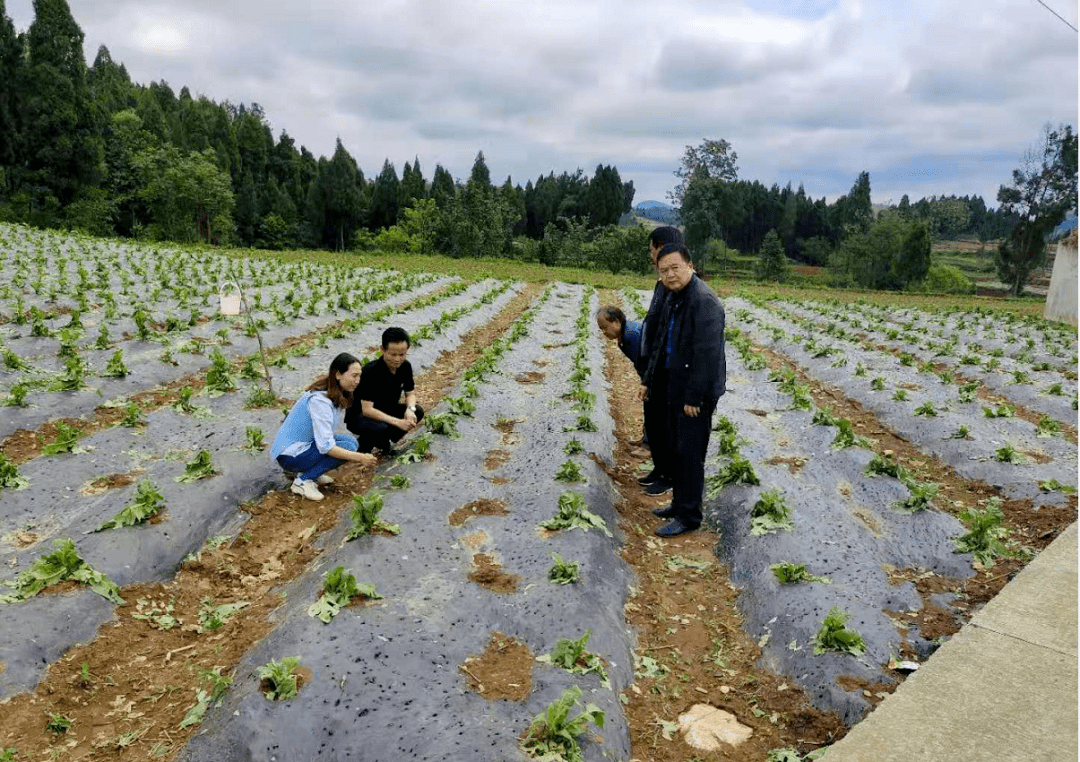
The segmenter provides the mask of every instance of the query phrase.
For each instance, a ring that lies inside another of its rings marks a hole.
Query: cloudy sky
[[[317,155],[330,155],[339,136],[370,179],[388,157],[399,170],[416,155],[428,180],[437,162],[459,178],[467,177],[477,150],[483,150],[494,179],[524,182],[541,174],[612,164],[638,189],[634,201],[665,200],[685,145],[722,137],[734,145],[741,178],[805,186],[808,195],[831,199],[848,191],[860,170],[870,171],[874,202],[936,194],[982,194],[989,206],[1045,123],[1078,123],[1078,34],[1034,0],[539,0],[521,4],[507,0],[67,0],[84,33],[88,62],[103,43],[138,83],[159,79],[220,101],[261,103],[277,137],[283,129]],[[32,0],[7,0],[7,13],[21,31],[32,22]],[[1044,0],[1074,26],[1078,26],[1075,0]]]

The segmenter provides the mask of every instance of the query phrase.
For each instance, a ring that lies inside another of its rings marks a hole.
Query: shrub
[[[958,267],[947,264],[931,264],[925,276],[922,280],[909,284],[905,290],[918,293],[971,294],[976,293],[976,287],[973,281],[964,274]]]

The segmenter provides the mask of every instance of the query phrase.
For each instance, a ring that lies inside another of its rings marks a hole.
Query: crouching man
[[[382,355],[363,367],[359,384],[345,418],[346,427],[358,438],[358,452],[370,452],[378,448],[383,454],[394,454],[393,444],[419,425],[425,413],[416,402],[413,373],[411,365],[406,358],[411,342],[406,330],[398,327],[389,327],[382,334]],[[404,403],[400,400],[404,393]]]

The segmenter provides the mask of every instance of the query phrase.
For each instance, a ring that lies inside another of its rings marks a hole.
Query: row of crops
[[[631,756],[620,693],[652,673],[636,661],[622,609],[635,581],[618,554],[621,538],[612,486],[599,461],[610,463],[614,447],[602,338],[594,326],[597,293],[581,286],[552,284],[464,371],[399,456],[378,466],[374,489],[353,496],[332,528],[315,536],[316,562],[288,584],[269,633],[230,670],[207,673],[174,733],[199,726],[179,755],[184,760],[271,758],[503,759],[557,752],[596,760]],[[281,420],[283,400],[295,398],[339,350],[372,357],[386,324],[401,325],[416,339],[409,358],[420,378],[515,299],[522,284],[455,279],[116,244],[0,225],[0,312],[2,436],[29,429],[42,441],[0,464],[0,581],[8,584],[0,609],[0,699],[30,690],[69,647],[93,639],[109,618],[134,618],[150,630],[176,626],[168,600],[121,600],[130,585],[171,580],[182,563],[242,537],[254,505],[284,480],[262,450]],[[729,391],[717,409],[707,469],[707,519],[721,531],[717,554],[729,565],[747,627],[772,667],[806,689],[812,702],[855,723],[869,706],[862,692],[843,688],[838,677],[888,683],[887,665],[903,652],[925,658],[938,644],[915,627],[901,631],[889,612],[917,610],[925,604],[912,583],[897,584],[888,570],[915,570],[961,580],[1002,553],[1024,553],[1000,529],[999,501],[1030,499],[1030,510],[1067,505],[1075,477],[1076,333],[1036,321],[993,322],[983,313],[931,313],[814,301],[772,301],[727,299]],[[811,397],[806,379],[831,387],[924,453],[1001,497],[943,511],[936,485],[910,473],[874,443],[873,434]],[[482,669],[489,657],[517,649],[528,664],[512,695],[494,695]],[[225,279],[238,282],[251,305],[251,318],[220,315],[218,290]],[[240,600],[205,607],[197,633],[226,630]],[[620,294],[629,314],[643,315],[649,294],[628,289]],[[67,579],[83,586],[62,595],[41,595],[42,589]],[[277,397],[262,377],[261,337]]]

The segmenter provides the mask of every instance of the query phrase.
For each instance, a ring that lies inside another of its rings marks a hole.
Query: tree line
[[[775,280],[787,275],[785,259],[830,267],[832,284],[896,290],[924,281],[931,269],[931,240],[964,237],[999,242],[993,254],[999,277],[1017,296],[1035,268],[1046,259],[1046,235],[1076,206],[1077,138],[1069,125],[1053,129],[1047,126],[1040,144],[1026,154],[1010,185],[998,190],[999,208],[988,208],[981,196],[934,196],[911,203],[905,194],[898,204],[873,207],[869,172],[861,171],[849,192],[832,202],[808,197],[802,185],[795,189],[737,178],[737,155],[726,140],[706,140],[699,146],[687,146],[681,165],[674,173],[680,182],[669,195],[678,206],[688,245],[698,252],[697,261],[722,266],[732,249],[760,254],[759,275]],[[941,265],[935,280],[967,280],[959,272]]]
[[[478,153],[468,180],[460,182],[439,164],[426,179],[418,157],[405,164],[400,176],[389,158],[370,180],[339,139],[331,158],[317,157],[284,131],[276,138],[260,105],[218,103],[183,86],[177,94],[166,82],[133,83],[124,65],[113,60],[104,44],[89,67],[82,54],[83,35],[65,0],[34,0],[34,20],[26,31],[18,34],[0,2],[0,219],[151,240],[202,241],[278,249],[305,247],[343,250],[378,243],[445,252],[453,256],[521,256],[559,260],[557,253],[538,245],[548,234],[565,237],[570,228],[588,230],[589,253],[596,254],[608,230],[631,208],[634,191],[632,182],[623,182],[615,166],[598,165],[590,178],[581,171],[543,174],[521,186],[508,177],[500,186],[493,183],[482,152]]]

